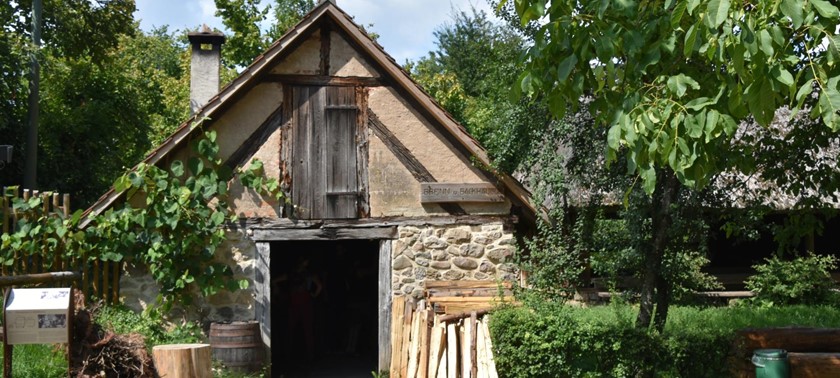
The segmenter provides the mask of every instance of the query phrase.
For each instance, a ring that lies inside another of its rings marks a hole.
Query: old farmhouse
[[[193,33],[192,100],[195,115],[147,157],[146,163],[164,166],[189,154],[188,142],[199,129],[189,127],[196,120],[204,119],[204,128],[217,132],[221,156],[230,167],[242,167],[255,158],[264,162],[267,174],[282,181],[289,203],[276,203],[234,187],[235,207],[244,227],[229,231],[229,240],[217,254],[237,267],[238,274],[252,281],[250,289],[211,296],[203,305],[206,319],[212,321],[258,321],[265,346],[278,348],[284,339],[290,304],[272,291],[273,283],[294,274],[296,267],[306,264],[321,276],[323,290],[330,295],[326,310],[350,305],[355,314],[346,326],[357,329],[358,344],[370,345],[381,370],[388,366],[391,299],[396,296],[420,297],[425,280],[517,280],[517,269],[511,262],[517,230],[533,226],[536,211],[526,190],[512,177],[487,170],[490,161],[480,145],[415,83],[403,69],[345,13],[331,1],[323,1],[229,84],[218,92],[219,53],[225,37],[212,33]],[[121,279],[121,295],[127,305],[139,308],[151,302],[156,294],[153,280],[139,267],[128,267]],[[110,191],[89,210],[96,214],[120,202],[122,193]],[[335,320],[314,319],[321,330],[336,326]]]

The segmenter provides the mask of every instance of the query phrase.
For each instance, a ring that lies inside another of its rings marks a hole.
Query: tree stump
[[[153,357],[156,369],[161,378],[212,378],[211,365],[211,348],[209,344],[173,344],[169,345],[161,345],[153,347]]]

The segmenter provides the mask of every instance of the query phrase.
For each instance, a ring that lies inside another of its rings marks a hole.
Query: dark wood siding
[[[356,141],[358,112],[356,88],[350,87],[335,87],[301,86],[292,88],[294,107],[294,119],[292,177],[292,199],[297,217],[301,219],[338,219],[357,218],[360,187],[357,169],[358,162]]]

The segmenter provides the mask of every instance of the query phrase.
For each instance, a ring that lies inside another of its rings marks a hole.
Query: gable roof
[[[199,129],[190,126],[203,119],[214,119],[260,81],[282,58],[290,53],[304,39],[318,27],[323,20],[329,19],[336,25],[350,38],[350,42],[358,46],[398,90],[418,104],[421,110],[432,122],[442,126],[445,135],[455,142],[456,146],[475,158],[485,166],[490,166],[489,157],[485,149],[410,76],[379,44],[372,40],[360,26],[354,23],[351,16],[346,13],[330,1],[323,1],[302,18],[300,22],[288,31],[261,54],[236,78],[228,84],[216,95],[211,98],[189,119],[181,124],[177,130],[142,161],[147,164],[157,164],[179,147],[188,142],[190,136]],[[538,211],[531,198],[530,192],[519,182],[508,174],[494,172],[491,177],[503,185],[512,201],[523,209],[525,215],[532,219],[536,218]],[[106,210],[115,204],[123,194],[112,188],[84,212],[83,227],[90,221],[89,215],[96,215]]]

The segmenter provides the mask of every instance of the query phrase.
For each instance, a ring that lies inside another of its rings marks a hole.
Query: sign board
[[[501,192],[493,185],[488,183],[421,183],[421,203],[469,202],[504,202],[505,199]]]
[[[27,288],[25,289],[11,289],[6,299],[5,308],[5,332],[6,343],[10,345],[19,344],[33,344],[64,343],[68,342],[71,317],[71,288]]]

